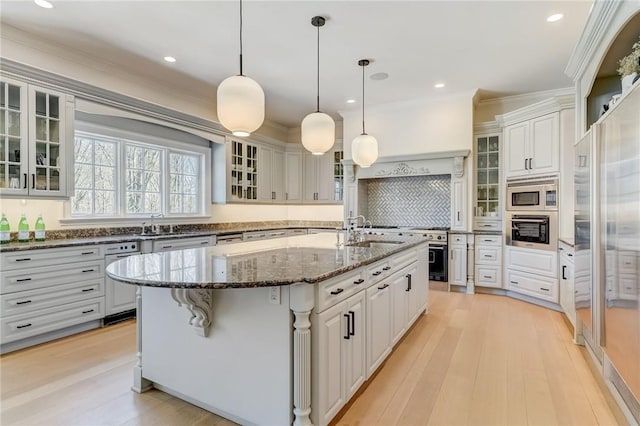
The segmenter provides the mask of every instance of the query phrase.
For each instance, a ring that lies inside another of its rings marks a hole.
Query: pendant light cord
[[[315,112],[320,112],[319,107],[319,89],[320,85],[319,81],[320,65],[320,55],[319,48],[320,44],[319,40],[320,36],[320,26],[317,26],[317,111]]]
[[[240,74],[242,77],[243,73],[243,45],[242,32],[243,28],[242,11],[242,0],[240,0],[240,6],[239,10],[240,14],[240,32],[239,36],[240,46]]]
[[[364,87],[365,81],[364,71],[365,69],[365,65],[362,65],[362,135],[366,134],[365,129],[364,109],[365,99],[365,91]]]

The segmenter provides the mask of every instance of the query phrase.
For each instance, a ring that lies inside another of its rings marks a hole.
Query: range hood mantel
[[[345,167],[346,175],[352,178],[352,182],[356,179],[364,179],[408,176],[431,175],[450,174],[456,177],[462,177],[464,172],[464,158],[469,156],[470,150],[457,150],[455,151],[448,151],[425,154],[401,156],[393,156],[380,158],[370,168],[359,168],[351,159],[343,160],[343,165],[352,167]]]

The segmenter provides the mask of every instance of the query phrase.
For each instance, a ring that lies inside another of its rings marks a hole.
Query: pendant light
[[[325,18],[321,16],[316,16],[311,19],[311,24],[317,29],[317,106],[316,111],[307,115],[303,120],[301,126],[301,138],[303,146],[314,155],[321,155],[328,151],[333,146],[335,139],[335,122],[328,114],[320,112],[319,105],[319,78],[320,64],[319,41],[320,27],[324,26],[325,22]]]
[[[358,65],[362,67],[362,134],[353,139],[352,146],[352,160],[362,168],[370,167],[375,162],[378,157],[378,144],[376,138],[367,134],[365,130],[364,109],[365,100],[364,93],[364,68],[371,62],[366,59],[358,60]]]
[[[219,122],[226,128],[231,131],[233,135],[240,137],[244,137],[248,136],[262,125],[264,118],[265,102],[264,91],[257,82],[243,74],[242,37],[242,0],[240,0],[240,74],[235,76],[228,77],[218,86],[217,93],[217,113]]]

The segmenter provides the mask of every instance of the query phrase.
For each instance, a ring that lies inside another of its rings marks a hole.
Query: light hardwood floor
[[[624,419],[599,380],[595,379],[585,358],[584,349],[574,345],[560,313],[504,297],[430,291],[430,313],[420,318],[370,383],[334,423],[342,425],[556,425],[608,425],[625,424]],[[132,321],[5,355],[0,358],[1,409],[0,424],[8,425],[228,425],[232,423],[199,408],[155,390],[140,395],[130,391],[135,354],[135,327]]]

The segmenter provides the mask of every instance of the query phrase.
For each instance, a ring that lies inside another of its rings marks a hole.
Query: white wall
[[[366,132],[378,140],[379,157],[430,153],[472,148],[473,140],[473,93],[465,93],[454,96],[390,104],[365,109]],[[351,159],[351,141],[362,132],[361,124],[362,118],[360,111],[343,112],[343,134],[345,158]]]

